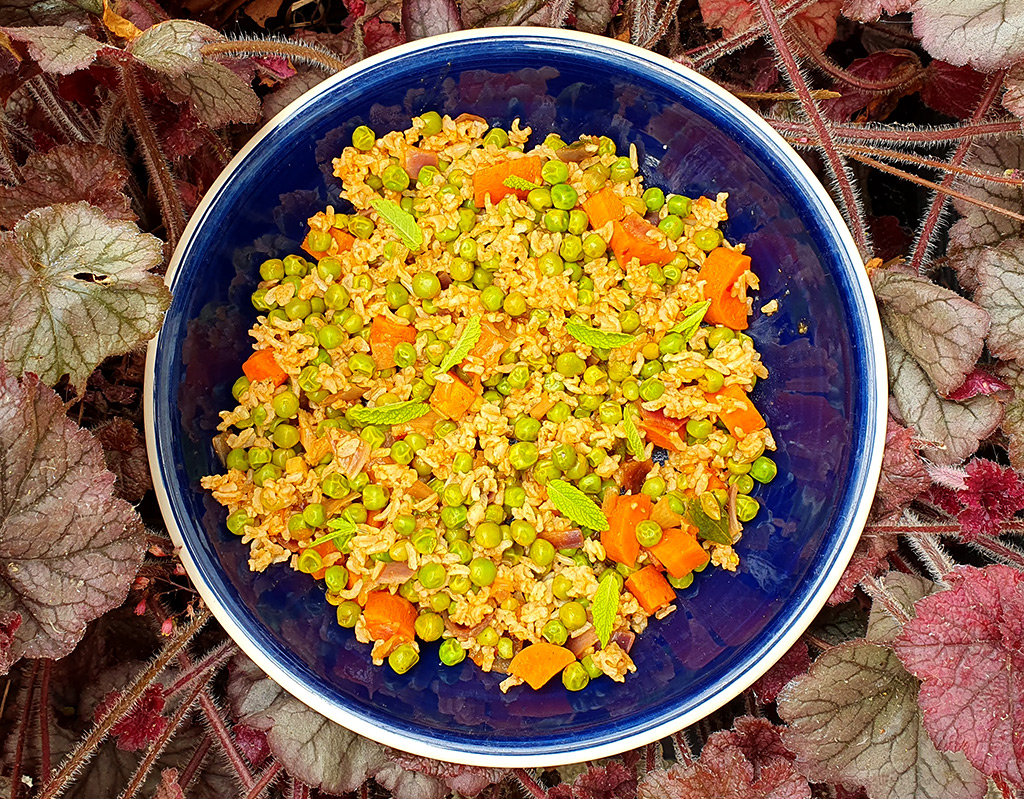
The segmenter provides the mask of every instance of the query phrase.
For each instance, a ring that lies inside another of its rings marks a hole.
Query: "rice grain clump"
[[[674,598],[709,564],[734,571],[739,561],[734,546],[760,506],[750,493],[775,476],[773,437],[747,394],[768,374],[746,330],[757,280],[741,245],[726,242],[719,225],[726,220],[726,195],[693,199],[642,185],[634,146],[623,156],[607,136],[584,136],[568,145],[553,133],[531,147],[531,130],[491,128],[479,117],[426,113],[405,130],[378,137],[362,126],[334,164],[350,214],[329,207],[309,220],[304,252],[264,262],[252,301],[260,316],[251,331],[255,350],[232,389],[236,406],[223,412],[217,451],[225,452],[226,473],[202,479],[228,513],[227,527],[249,546],[253,572],[282,561],[322,582],[340,623],[399,674],[416,665],[422,644],[439,641],[440,661],[453,666],[469,656],[481,669],[509,674],[501,689],[525,683],[537,689],[557,673],[570,691],[604,674],[618,681],[637,669],[628,652],[636,636],[674,610]]]

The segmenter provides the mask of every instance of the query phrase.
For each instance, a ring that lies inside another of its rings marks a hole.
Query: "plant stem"
[[[201,51],[204,56],[227,55],[240,58],[267,56],[280,56],[284,58],[300,60],[320,68],[329,73],[339,72],[348,66],[347,62],[339,58],[326,49],[298,42],[290,41],[243,39],[238,39],[210,43],[202,47]]]
[[[290,777],[290,799],[309,799],[310,795],[310,788],[304,783],[294,777]]]
[[[800,103],[816,134],[830,171],[838,189],[841,202],[844,207],[854,240],[863,257],[869,257],[869,244],[854,190],[841,155],[836,149],[832,134],[815,101],[794,57],[783,29],[770,0],[757,0],[761,14],[768,26],[769,38],[783,65],[789,81],[800,99]]]
[[[869,575],[861,580],[860,585],[871,598],[876,602],[895,620],[902,625],[906,624],[911,618],[900,603],[882,583],[873,576]]]
[[[858,140],[879,143],[890,142],[902,145],[945,145],[970,139],[1006,134],[1021,134],[1023,125],[1020,120],[941,126],[930,128],[900,128],[888,126],[867,126],[832,124],[831,128],[837,140]],[[767,122],[779,132],[813,138],[815,131],[809,123],[767,118]]]
[[[186,660],[187,665],[183,665],[183,671],[178,678],[165,692],[165,697],[170,697],[187,686],[190,682],[198,677],[218,668],[237,653],[237,649],[232,640],[228,639],[212,649],[200,660],[196,663]]]
[[[905,75],[881,81],[871,81],[855,75],[839,66],[819,47],[812,42],[802,33],[794,27],[792,34],[799,46],[802,54],[828,75],[839,81],[857,89],[882,95],[891,93],[910,84],[925,74],[926,69],[922,68],[917,69],[909,75]]]
[[[944,161],[922,157],[917,155],[896,150],[840,143],[836,143],[839,150],[845,154],[852,156],[858,155],[873,156],[915,165],[930,169],[953,173],[960,176],[980,181],[1013,186],[1017,188],[1024,188],[1024,178],[993,174],[957,165]]]
[[[273,781],[281,770],[281,766],[279,762],[275,761],[268,765],[258,779],[245,795],[245,799],[258,799]]]
[[[146,689],[168,664],[192,639],[211,617],[210,612],[204,608],[177,637],[170,641],[147,668],[143,670],[123,692],[104,718],[97,722],[60,766],[53,778],[45,787],[37,799],[53,799],[63,793],[71,779],[86,762],[95,754],[98,747],[110,732],[111,728],[133,708]]]
[[[945,585],[944,577],[952,572],[956,564],[949,556],[939,541],[936,535],[928,533],[918,533],[906,536],[907,541],[922,560],[937,582],[941,585]]]
[[[647,774],[655,770],[656,764],[656,760],[655,743],[649,743],[645,748],[645,765]]]
[[[42,662],[42,672],[40,685],[39,708],[40,764],[40,780],[44,785],[49,781],[52,769],[51,759],[52,753],[50,739],[50,699],[49,688],[52,666],[52,660],[45,658]]]
[[[947,199],[946,195],[956,196],[950,192],[955,177],[951,173],[943,178],[942,186],[946,191],[940,190],[934,197],[927,216],[920,230],[910,263],[921,275],[925,273],[924,260],[929,250],[934,233],[943,212]],[[972,116],[971,123],[979,123],[984,119],[1001,89],[1006,70],[1004,69],[990,76],[985,91]],[[969,151],[971,143],[963,139],[958,145],[950,161],[952,165],[961,166]]]
[[[34,661],[25,690],[25,694],[18,726],[18,732],[11,767],[11,789],[9,799],[17,799],[21,784],[21,772],[25,746],[31,722],[34,690],[40,667],[39,661]]]
[[[200,704],[212,732],[225,756],[231,764],[244,788],[251,789],[256,781],[238,750],[223,718],[207,687],[199,698]]]
[[[175,186],[173,177],[155,134],[146,115],[135,66],[123,63],[119,67],[128,119],[135,135],[158,199],[169,247],[174,249],[184,229],[184,215],[179,194]]]
[[[208,733],[201,741],[194,751],[187,764],[178,777],[178,783],[187,797],[189,786],[201,767],[212,745],[213,741],[212,737]]]
[[[765,29],[764,24],[757,24],[733,36],[719,40],[688,51],[679,60],[696,70],[701,70],[711,65],[720,58],[736,50],[753,43],[764,35]],[[811,7],[817,0],[795,0],[788,5],[779,10],[778,14],[784,24],[795,16]]]
[[[546,793],[523,768],[515,768],[511,771],[527,792],[536,799],[545,799]]]
[[[24,85],[39,107],[69,141],[84,143],[95,139],[96,131],[87,129],[84,123],[68,108],[67,104],[54,89],[52,83],[52,78],[44,73],[29,79]]]
[[[678,13],[682,0],[669,0],[668,6],[663,13],[661,23],[647,40],[639,45],[646,49],[650,49],[665,36]]]
[[[15,158],[8,139],[6,120],[6,113],[4,109],[0,108],[0,168],[8,177],[7,182],[15,184],[19,184],[24,181],[21,169]]]
[[[1006,544],[993,536],[979,536],[977,540],[971,542],[972,546],[990,557],[1020,569],[1024,569],[1024,554],[1015,547]]]
[[[692,747],[688,739],[687,730],[685,729],[672,736],[676,758],[680,763],[689,764],[693,762],[694,754]]]

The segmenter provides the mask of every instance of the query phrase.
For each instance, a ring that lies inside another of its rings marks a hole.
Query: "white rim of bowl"
[[[154,425],[154,393],[152,389],[160,333],[149,343],[145,376],[144,420],[150,471],[161,512],[182,563],[203,600],[230,637],[275,682],[312,709],[352,731],[377,742],[424,757],[462,764],[500,768],[556,766],[613,756],[669,736],[714,712],[750,686],[793,646],[823,607],[843,574],[866,523],[880,472],[887,420],[888,382],[880,319],[866,271],[854,269],[866,313],[870,353],[876,365],[875,419],[864,492],[850,522],[850,531],[818,593],[789,624],[786,632],[746,673],[727,688],[689,711],[644,731],[582,749],[546,754],[486,753],[450,749],[383,729],[329,702],[283,670],[262,652],[199,578],[199,571],[177,526],[161,472]],[[169,288],[190,240],[223,186],[248,154],[272,131],[289,119],[294,112],[337,83],[402,55],[441,44],[476,39],[543,37],[613,50],[632,58],[640,58],[699,85],[734,113],[743,118],[790,159],[787,166],[813,185],[821,185],[817,177],[784,139],[745,104],[699,73],[660,55],[614,39],[580,32],[538,27],[494,27],[445,34],[400,45],[359,62],[318,84],[283,109],[247,142],[209,188],[183,232],[164,279]],[[855,267],[863,262],[848,227],[825,189],[818,199],[832,222],[846,252]]]

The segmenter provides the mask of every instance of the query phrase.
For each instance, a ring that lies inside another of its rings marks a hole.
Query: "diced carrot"
[[[484,361],[487,366],[496,366],[499,362],[500,356],[509,348],[509,342],[490,321],[484,321],[481,325],[481,335],[478,341],[470,351],[471,355]]]
[[[403,438],[412,433],[418,433],[429,439],[432,435],[434,425],[443,418],[435,410],[429,410],[427,413],[413,420],[391,426],[391,433],[394,438]]]
[[[642,264],[655,263],[665,265],[675,257],[675,253],[661,246],[646,235],[651,231],[658,229],[634,213],[629,213],[619,221],[613,222],[613,230],[610,245],[621,267],[625,268],[634,256]]]
[[[376,365],[380,370],[396,366],[393,356],[394,349],[397,344],[404,342],[411,343],[415,342],[416,330],[412,325],[404,325],[394,321],[383,315],[373,317],[369,337],[372,356]]]
[[[334,252],[341,252],[351,249],[355,239],[352,235],[345,231],[337,228],[332,227],[329,232],[332,237],[337,244],[337,248]],[[300,247],[314,258],[319,260],[329,254],[329,251],[319,251],[312,249],[309,245],[309,234],[307,234]]]
[[[530,413],[531,417],[538,420],[543,419],[550,410],[557,404],[557,400],[552,396],[544,393],[539,401],[531,408]]]
[[[646,493],[618,496],[609,519],[609,529],[601,532],[600,539],[608,558],[631,567],[634,565],[639,554],[640,546],[636,536],[636,528],[639,523],[649,518],[652,508],[651,498]]]
[[[409,487],[408,492],[410,496],[417,500],[425,499],[437,493],[425,483],[420,480],[417,480]]]
[[[671,528],[663,530],[662,537],[658,544],[648,548],[671,575],[676,578],[680,578],[691,572],[695,568],[708,562],[709,556],[697,540],[695,529],[685,524],[680,528]]]
[[[685,441],[685,420],[666,417],[662,411],[651,411],[641,408],[642,417],[638,425],[643,428],[647,439],[656,445],[674,451],[680,451]]]
[[[418,614],[414,605],[402,596],[394,595],[387,591],[374,591],[367,594],[363,615],[366,631],[374,641],[386,641],[393,638],[411,643],[415,637],[415,622]]]
[[[601,228],[609,222],[621,220],[626,212],[626,208],[619,197],[611,186],[606,186],[602,190],[591,196],[581,204],[587,214],[592,228],[596,230]]]
[[[243,364],[243,373],[252,381],[271,380],[275,386],[281,386],[287,379],[287,373],[279,366],[273,353],[269,348],[254,352]]]
[[[748,434],[765,428],[766,423],[763,417],[753,404],[746,392],[740,387],[736,385],[730,385],[724,387],[715,394],[705,394],[705,398],[710,402],[718,402],[723,396],[734,402],[727,403],[731,406],[735,403],[741,403],[742,407],[719,412],[719,417],[732,435],[739,439]]]
[[[452,381],[438,381],[430,398],[430,406],[443,416],[454,421],[459,421],[470,409],[478,395],[472,388],[468,386],[453,373],[449,372]]]
[[[526,198],[527,190],[513,189],[505,185],[504,181],[512,175],[534,183],[539,183],[541,176],[541,159],[537,156],[526,156],[521,158],[510,159],[479,170],[473,175],[474,203],[479,208],[484,208],[488,194],[492,203],[496,204],[505,196],[513,193],[521,199]]]
[[[707,490],[727,489],[727,485],[717,474],[709,473],[708,476]]]
[[[625,582],[627,588],[634,595],[641,606],[648,614],[652,614],[669,604],[676,598],[675,592],[665,578],[655,566],[649,565],[632,574]]]
[[[575,655],[567,648],[544,641],[540,641],[522,649],[513,657],[508,666],[508,673],[523,680],[535,690],[539,689],[567,666],[576,660]]]
[[[704,297],[712,301],[703,319],[709,323],[725,325],[735,330],[742,330],[748,328],[748,309],[746,303],[741,301],[731,293],[736,281],[746,272],[750,270],[751,261],[750,256],[719,246],[708,254],[699,272],[698,279],[704,281]]]

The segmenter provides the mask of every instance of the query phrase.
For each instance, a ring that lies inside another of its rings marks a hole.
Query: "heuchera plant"
[[[167,0],[7,0],[0,7],[0,675],[1,795],[12,797],[157,797],[161,799],[336,795],[439,799],[448,795],[564,799],[628,799],[868,797],[872,799],[1007,799],[1024,795],[1024,556],[1020,543],[1024,505],[1024,8],[1018,0],[511,0]],[[469,768],[419,758],[381,747],[322,718],[273,684],[218,629],[184,576],[151,496],[141,425],[142,344],[155,334],[170,298],[159,275],[200,196],[257,125],[329,73],[401,42],[466,27],[518,24],[576,27],[649,47],[721,82],[753,106],[818,169],[844,214],[865,260],[885,325],[891,387],[886,454],[872,518],[829,607],[791,651],[738,701],[668,740],[605,761],[549,770]]]

